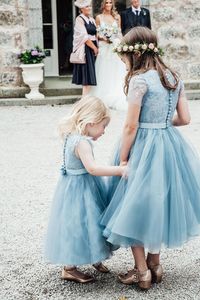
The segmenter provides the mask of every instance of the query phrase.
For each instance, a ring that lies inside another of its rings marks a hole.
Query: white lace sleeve
[[[129,85],[129,88],[127,97],[127,101],[131,103],[136,104],[140,106],[142,106],[142,101],[144,96],[147,91],[147,87],[148,88],[145,80],[142,78],[138,76],[134,76],[136,77],[131,78]]]

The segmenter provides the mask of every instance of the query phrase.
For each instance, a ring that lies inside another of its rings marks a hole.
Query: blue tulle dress
[[[100,217],[106,206],[106,191],[105,184],[102,178],[90,175],[84,167],[81,161],[75,154],[75,149],[79,142],[83,139],[88,141],[92,147],[91,139],[87,137],[79,135],[71,135],[66,139],[63,154],[63,159],[64,163],[62,169],[62,173],[57,186],[54,197],[47,233],[45,249],[45,256],[47,261],[54,264],[73,265],[93,264],[104,260],[110,256],[110,246],[106,241],[102,234],[102,228],[100,228]]]
[[[181,79],[175,91],[169,91],[162,86],[158,73],[154,70],[150,70],[143,74],[137,75],[131,79],[128,96],[128,100],[136,104],[141,106],[138,131],[134,142],[130,151],[129,160],[129,175],[128,180],[114,177],[110,180],[110,195],[111,201],[102,218],[101,223],[105,226],[104,235],[111,244],[122,246],[143,246],[148,249],[150,253],[158,253],[163,246],[171,248],[182,246],[184,242],[195,236],[200,234],[200,160],[198,156],[176,128],[171,123],[178,101],[185,101],[184,87]],[[119,149],[116,154],[115,163],[119,163]],[[172,75],[168,72],[168,80],[173,81]]]

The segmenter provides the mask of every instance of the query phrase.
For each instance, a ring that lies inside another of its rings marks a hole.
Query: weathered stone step
[[[188,100],[200,100],[200,89],[198,90],[186,90],[186,95]]]
[[[75,95],[73,96],[80,95],[81,95],[82,91],[82,87],[71,84],[71,80],[68,76],[68,78],[56,79],[45,79],[45,83],[40,87],[40,91],[47,97],[68,96]],[[28,87],[0,87],[0,99],[3,98],[24,98],[24,95],[29,92],[29,91]],[[188,98],[192,100],[200,99],[199,95],[200,85],[200,80],[195,80],[191,81],[185,81],[185,88],[189,97]]]
[[[55,96],[59,96],[76,95],[81,95],[82,93],[82,88],[40,88],[40,92],[44,94],[44,95],[48,97]]]
[[[31,100],[24,98],[8,98],[0,99],[0,106],[22,106],[47,105],[56,105],[71,104],[75,102],[79,99],[80,99],[80,95],[73,95],[69,96],[59,96],[45,97],[44,99],[36,100]]]
[[[54,88],[55,87],[50,88],[42,87],[39,89],[41,93],[43,93],[46,97],[57,96],[62,96],[81,95],[82,93],[82,88],[80,87],[65,87],[64,83],[63,86],[64,87]],[[3,87],[1,88],[0,86],[0,98],[24,98],[25,93],[29,93],[30,89],[27,87],[11,87],[7,88]]]
[[[200,80],[187,80],[189,81],[184,81],[185,89],[188,90],[200,90]]]
[[[0,106],[28,106],[33,105],[31,106],[38,105],[56,105],[71,104],[80,99],[80,95],[72,95],[68,96],[57,96],[45,97],[44,99],[38,100],[29,100],[25,98],[1,98],[0,101]],[[189,100],[200,100],[200,90],[195,90],[197,91],[189,90],[191,91],[186,91],[187,96]]]

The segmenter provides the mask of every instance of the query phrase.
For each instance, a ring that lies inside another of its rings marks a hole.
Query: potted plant
[[[39,48],[41,47],[36,46],[36,47],[22,51],[18,56],[21,62],[20,66],[22,69],[22,75],[24,83],[28,85],[30,88],[30,93],[24,95],[28,99],[43,99],[44,95],[43,94],[39,92],[39,86],[43,81],[43,69],[44,65],[43,60],[45,58],[45,54],[43,50]]]

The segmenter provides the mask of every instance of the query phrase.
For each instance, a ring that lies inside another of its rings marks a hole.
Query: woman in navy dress
[[[96,57],[98,53],[97,41],[96,34],[96,29],[95,20],[90,16],[91,10],[91,0],[76,0],[75,5],[80,8],[81,13],[76,19],[74,31],[73,51],[75,51],[81,46],[85,43],[85,63],[78,63],[74,64],[72,83],[83,86],[83,95],[88,94],[90,87],[96,85],[95,62]]]

